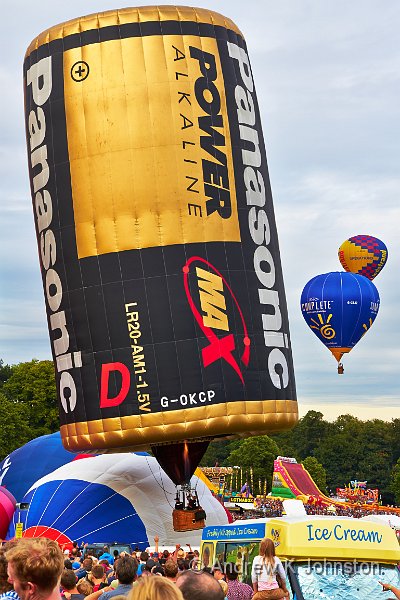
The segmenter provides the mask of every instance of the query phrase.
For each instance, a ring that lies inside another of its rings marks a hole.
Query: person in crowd
[[[162,577],[145,577],[140,579],[128,595],[127,600],[184,600],[181,592],[175,584]]]
[[[76,571],[76,575],[78,579],[79,580],[83,578],[86,578],[90,573],[93,565],[93,561],[92,558],[85,558],[82,563],[82,566]]]
[[[18,594],[17,594],[8,580],[7,565],[7,561],[3,551],[0,551],[0,600],[19,600]]]
[[[193,558],[191,562],[191,568],[195,570],[197,570],[199,567],[200,559],[200,555],[198,550],[196,548],[193,552]]]
[[[210,573],[203,571],[198,571],[188,570],[179,574],[175,585],[181,590],[184,600],[224,600],[224,594],[222,588],[216,579]]]
[[[143,569],[142,570],[142,576],[144,571],[149,572],[151,573],[152,569],[156,566],[156,562],[151,558],[149,558],[146,563]]]
[[[147,561],[149,560],[149,556],[148,552],[144,551],[140,553],[140,559],[137,571],[137,575],[139,578],[142,574],[142,570],[143,570],[145,566]]]
[[[119,595],[126,596],[131,591],[133,584],[136,579],[137,567],[137,562],[129,556],[129,555],[119,558],[116,567],[116,574],[118,581],[118,586],[112,591],[104,591],[109,589],[105,587],[92,595],[100,593],[102,596],[102,600],[109,600],[114,597]]]
[[[8,563],[8,578],[21,600],[30,600],[34,598],[40,598],[40,600],[60,600],[60,583],[61,575],[64,569],[64,556],[57,542],[44,538],[21,538],[6,551],[5,556]]]
[[[168,559],[164,564],[165,577],[169,580],[174,583],[176,582],[178,573],[178,566],[176,562],[171,559]]]
[[[75,540],[74,542],[73,540],[71,553],[74,558],[78,558],[81,557],[82,554],[80,548],[79,550],[78,544]]]
[[[114,569],[109,564],[107,559],[103,559],[97,564],[103,566],[104,570],[105,573],[107,577],[112,573]],[[116,563],[116,561],[115,560],[114,563],[114,567]]]
[[[114,564],[114,560],[116,557],[110,554],[110,550],[108,546],[105,545],[103,548],[103,552],[99,558],[99,560],[103,560],[104,559],[108,560],[109,564],[112,565]]]
[[[269,538],[265,538],[260,542],[259,555],[254,558],[252,566],[252,578],[253,588],[255,593],[254,600],[263,600],[267,595],[270,599],[272,596],[271,591],[274,590],[274,600],[282,598],[289,598],[289,593],[286,587],[286,576],[281,562],[279,558],[275,556],[275,548],[273,540]],[[263,594],[264,591],[268,591],[268,594]]]
[[[87,577],[93,586],[93,593],[108,586],[107,578],[103,564],[97,564],[92,567],[91,574]]]
[[[86,597],[92,594],[93,592],[93,586],[90,581],[89,582],[86,578],[82,578],[77,582],[76,586],[79,593]]]
[[[163,566],[165,565],[166,561],[170,558],[170,554],[168,550],[166,548],[162,553],[159,559],[159,563]]]
[[[85,596],[82,592],[81,594],[77,588],[76,589],[77,579],[75,573],[69,569],[64,569],[64,570],[61,576],[61,581],[62,595],[68,600],[84,600]]]
[[[382,582],[378,582],[382,585],[382,591],[389,591],[394,595],[396,599],[400,599],[400,589],[393,586],[393,585],[386,583]]]
[[[225,575],[227,583],[227,596],[228,600],[250,600],[253,596],[253,590],[251,586],[245,583],[238,581],[238,577],[239,573],[236,563],[225,563]]]
[[[156,565],[151,569],[151,573],[152,575],[156,575],[164,577],[165,575],[165,571],[163,567],[158,563],[156,563]]]
[[[225,579],[224,569],[221,563],[217,562],[214,566],[212,570],[212,571],[214,578],[218,581],[221,586],[225,596],[227,596],[228,586]]]

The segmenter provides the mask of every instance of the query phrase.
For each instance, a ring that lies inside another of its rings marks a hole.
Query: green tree
[[[222,441],[211,442],[200,463],[201,466],[207,466],[212,467],[218,464],[219,466],[223,465],[230,452],[230,448],[231,440],[220,440]]]
[[[249,479],[252,471],[253,477],[253,493],[260,493],[259,486],[259,480],[263,483],[266,479],[268,492],[271,488],[274,461],[276,456],[280,454],[279,449],[275,441],[265,435],[246,438],[238,443],[236,448],[232,450],[226,460],[227,464],[234,466],[240,466]]]
[[[316,456],[316,450],[323,444],[327,434],[329,424],[323,420],[323,414],[320,412],[311,410],[299,421],[294,430],[293,433],[295,441],[295,447],[297,451],[297,457],[303,460],[308,456]]]
[[[326,472],[322,464],[319,463],[315,457],[306,457],[303,461],[303,467],[307,470],[321,492],[324,494],[327,492]]]
[[[382,494],[386,494],[390,489],[390,481],[392,468],[395,463],[393,459],[393,429],[391,424],[377,419],[373,419],[365,422],[362,427],[362,438],[359,442],[361,446],[361,457],[358,464],[359,480],[368,480],[368,486],[373,488],[378,487]]]
[[[361,480],[362,478],[358,467],[363,455],[362,443],[363,439],[363,422],[350,415],[341,415],[335,422],[331,424],[327,432],[323,443],[318,446],[315,450],[315,456],[319,462],[323,465],[327,473],[327,482],[329,489],[335,492],[337,487],[342,487],[351,480],[357,479]]]
[[[9,365],[4,363],[3,359],[0,359],[0,390],[3,385],[5,381],[7,381],[10,377],[12,373],[13,367]]]
[[[9,400],[1,391],[0,394],[0,461],[11,452],[17,448],[23,445],[34,437],[26,420],[26,412],[24,406]]]
[[[400,457],[400,418],[392,420],[391,424],[392,442],[392,448],[394,464]]]
[[[11,375],[2,386],[2,393],[11,401],[23,407],[25,416],[24,420],[32,431],[31,439],[38,436],[54,432],[59,428],[59,422],[53,361],[40,361],[34,359],[29,362],[20,363],[13,366]]]
[[[400,506],[400,457],[397,461],[397,462],[392,471],[391,478],[391,483],[390,488],[394,495],[396,505]]]

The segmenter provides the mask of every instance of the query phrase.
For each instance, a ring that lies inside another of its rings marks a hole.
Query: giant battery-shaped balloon
[[[137,448],[169,442],[266,433],[291,427],[298,418],[286,302],[266,156],[252,72],[243,35],[232,21],[214,12],[186,7],[161,6],[116,10],[73,20],[54,27],[38,36],[28,48],[24,65],[26,125],[30,179],[51,345],[55,364],[63,444],[71,450]]]

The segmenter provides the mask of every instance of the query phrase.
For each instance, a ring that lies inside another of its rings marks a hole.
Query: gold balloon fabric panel
[[[51,344],[56,371],[63,442],[70,449],[115,451],[171,442],[263,433],[288,428],[297,421],[297,407],[285,296],[267,164],[253,79],[244,39],[232,21],[210,11],[178,7],[149,7],[98,14],[57,26],[37,37],[28,50],[24,66],[27,141],[33,203]]]
[[[161,35],[114,40],[64,52],[64,73],[68,143],[78,251],[79,258],[112,252],[185,243],[215,241],[240,241],[240,236],[235,193],[232,154],[225,152],[227,189],[233,201],[230,218],[222,220],[217,211],[209,214],[206,225],[200,215],[206,212],[202,183],[202,159],[206,154],[198,145],[201,132],[197,121],[202,115],[201,107],[194,101],[192,91],[199,74],[198,62],[190,59],[190,48],[200,40],[193,36],[172,36],[166,40]],[[202,51],[216,58],[216,88],[224,91],[216,40],[207,38],[202,41]],[[218,130],[224,138],[224,148],[231,149],[229,130],[226,126]],[[221,114],[226,115],[226,102],[222,92],[220,96]],[[80,80],[78,68],[86,63],[84,80]]]

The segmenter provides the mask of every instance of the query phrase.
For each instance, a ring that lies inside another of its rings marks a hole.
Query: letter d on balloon
[[[105,408],[118,406],[126,399],[130,386],[130,373],[128,368],[122,363],[117,362],[113,363],[102,364],[101,376],[100,397],[100,408]],[[109,387],[109,381],[110,373],[115,372],[117,370],[121,376],[121,386],[120,390],[116,396],[112,398],[108,397]]]

